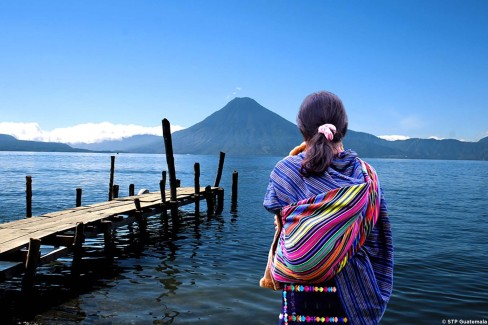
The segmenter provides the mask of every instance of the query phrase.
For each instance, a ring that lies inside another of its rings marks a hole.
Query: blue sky
[[[73,137],[84,139],[107,136],[117,137],[143,131],[159,133],[161,118],[167,118],[175,125],[189,127],[221,108],[234,97],[250,97],[294,123],[299,105],[305,96],[314,91],[329,90],[341,97],[348,111],[351,129],[378,135],[397,135],[426,138],[431,136],[476,141],[488,134],[488,1],[399,1],[325,1],[196,1],[16,1],[0,0],[0,133],[10,133],[22,138],[72,141]]]

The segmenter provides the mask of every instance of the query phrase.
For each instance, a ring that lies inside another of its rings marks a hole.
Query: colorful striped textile
[[[281,211],[283,228],[271,270],[274,280],[285,283],[302,283],[309,284],[322,283],[332,278],[346,265],[347,261],[363,244],[377,221],[380,207],[377,178],[371,167],[364,161],[360,161],[364,179],[364,183],[340,187],[284,207]]]
[[[391,227],[386,203],[379,180],[378,182],[380,197],[380,212],[375,225],[363,244],[354,255],[350,257],[342,270],[333,278],[337,291],[337,295],[345,311],[350,324],[371,325],[378,324],[383,316],[392,293],[393,282],[394,251]],[[354,151],[346,150],[338,155],[323,175],[303,176],[300,172],[301,164],[304,158],[303,153],[293,156],[289,156],[278,162],[270,175],[269,181],[263,204],[265,208],[274,215],[284,207],[305,199],[339,188],[364,183],[364,176],[359,158]],[[316,298],[312,296],[310,302],[314,302]],[[329,298],[334,300],[335,296]]]

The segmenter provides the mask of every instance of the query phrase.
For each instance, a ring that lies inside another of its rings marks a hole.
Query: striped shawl
[[[288,283],[319,284],[331,279],[346,265],[348,259],[355,254],[362,245],[374,226],[378,218],[380,208],[378,182],[375,174],[367,163],[361,161],[361,166],[365,182],[334,189],[284,207],[281,211],[283,228],[271,269],[273,277],[276,281]]]
[[[372,230],[364,228],[365,236],[359,235],[360,243],[364,240],[363,245],[355,245],[359,242],[353,242],[353,250],[347,250],[347,263],[343,265],[341,271],[335,270],[334,278],[343,307],[351,324],[359,324],[363,325],[378,324],[382,317],[392,293],[393,281],[393,267],[394,253],[391,228],[386,202],[378,180],[377,182],[378,190],[377,203],[379,199],[379,214]],[[264,200],[264,207],[274,215],[289,206],[290,212],[294,209],[296,214],[299,210],[292,207],[294,203],[310,199],[335,190],[346,187],[363,184],[365,180],[361,161],[353,151],[347,150],[334,159],[333,163],[323,175],[305,177],[299,172],[304,157],[303,153],[285,158],[278,162],[271,173],[268,186]],[[370,171],[377,181],[376,173],[373,168],[369,166]],[[313,214],[315,209],[310,209]]]

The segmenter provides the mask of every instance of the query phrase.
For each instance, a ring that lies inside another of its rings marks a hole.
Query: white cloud
[[[380,138],[388,141],[405,140],[410,139],[410,137],[401,135],[383,135],[381,136],[377,136]]]
[[[446,139],[441,137],[435,136],[431,136],[429,137],[428,138],[428,139],[441,140]]]
[[[114,140],[142,134],[162,135],[162,127],[147,127],[131,124],[127,125],[123,124],[113,124],[108,122],[79,124],[74,126],[54,129],[51,131],[46,131],[42,130],[38,123],[24,123],[0,122],[0,134],[8,134],[13,136],[20,140],[29,140],[49,142],[76,143],[94,143],[101,142],[105,140]],[[171,131],[174,132],[185,128],[178,125],[171,125]]]
[[[41,129],[38,123],[26,123],[4,122],[0,122],[0,134],[6,134],[11,135],[15,137],[20,140],[28,140],[43,141],[46,136],[46,132]]]

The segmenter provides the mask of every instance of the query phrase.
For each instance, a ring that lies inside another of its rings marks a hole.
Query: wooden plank
[[[112,207],[123,206],[127,203],[125,202],[115,201],[111,201],[109,202],[105,202],[102,204],[97,204],[70,209],[65,210],[61,211],[53,212],[41,215],[41,217],[46,217],[50,218],[63,216],[67,215],[71,216],[80,215],[87,212],[94,211],[99,211],[112,208]]]
[[[101,202],[75,208],[68,209],[45,214],[42,216],[57,216],[64,213],[82,212],[86,210],[90,211],[91,210],[96,209],[94,210],[104,209],[108,207],[123,205],[124,204],[123,200],[117,199],[117,200]]]
[[[19,225],[27,223],[34,223],[38,221],[43,219],[44,218],[36,217],[30,217],[32,218],[28,218],[17,220],[11,221],[4,223],[0,224],[0,229],[7,229],[18,226]]]
[[[0,232],[0,243],[3,242],[5,242],[11,240],[12,238],[16,238],[24,235],[30,233],[30,231],[14,229],[1,229]]]
[[[78,207],[65,209],[65,210],[51,212],[40,215],[39,217],[55,217],[59,215],[70,213],[74,213],[79,211],[83,211],[90,208],[88,207],[90,206],[80,206]]]
[[[48,228],[52,225],[57,223],[61,220],[53,219],[45,219],[34,223],[25,223],[17,225],[13,225],[11,226],[13,227],[1,229],[4,230],[8,230],[6,229],[24,232],[28,232],[34,230],[40,229],[44,229]]]
[[[51,262],[57,260],[57,259],[66,255],[72,251],[72,247],[60,247],[46,254],[41,256],[40,260],[41,264],[43,264]]]

